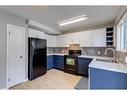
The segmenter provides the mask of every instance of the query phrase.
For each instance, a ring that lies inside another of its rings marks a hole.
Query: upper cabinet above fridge
[[[46,39],[45,34],[43,31],[40,31],[33,29],[30,28],[29,31],[29,37],[39,38],[42,39]]]

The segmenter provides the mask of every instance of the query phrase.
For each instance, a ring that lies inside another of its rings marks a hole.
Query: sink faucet
[[[116,53],[115,49],[111,48],[107,48],[105,51],[105,55],[106,55],[108,50],[112,50],[113,52],[113,60],[115,63],[116,59]]]

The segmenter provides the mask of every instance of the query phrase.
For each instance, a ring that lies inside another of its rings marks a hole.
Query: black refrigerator
[[[28,40],[28,79],[31,80],[32,80],[40,76],[44,75],[47,71],[47,58],[46,49],[47,51],[46,44],[46,40],[42,39],[35,38],[29,37]]]

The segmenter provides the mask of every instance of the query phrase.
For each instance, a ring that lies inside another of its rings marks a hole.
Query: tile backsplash
[[[82,52],[82,55],[86,55],[99,56],[103,56],[112,57],[113,55],[113,51],[111,51],[109,50],[106,56],[105,53],[105,49],[108,47],[82,47],[80,48]],[[53,53],[59,53],[68,54],[68,52],[69,48],[65,47],[49,47],[51,48],[47,48],[47,53],[50,53],[48,54]]]
[[[53,48],[51,47],[50,49],[48,46],[47,50],[47,54],[53,54],[54,52],[53,53]]]
[[[48,55],[49,54],[56,53],[68,54],[68,48],[64,47],[48,47],[47,50]]]
[[[105,56],[105,50],[108,48],[106,47],[85,47],[81,48],[83,56],[84,55],[89,55],[96,56],[100,56],[113,57],[113,51],[112,50],[108,50],[107,54]]]
[[[117,51],[116,54],[116,61],[121,63],[125,63],[125,57],[127,56],[127,52],[125,52]]]

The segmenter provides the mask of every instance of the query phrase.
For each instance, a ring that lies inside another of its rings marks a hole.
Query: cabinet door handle
[[[20,58],[23,58],[21,55]]]

